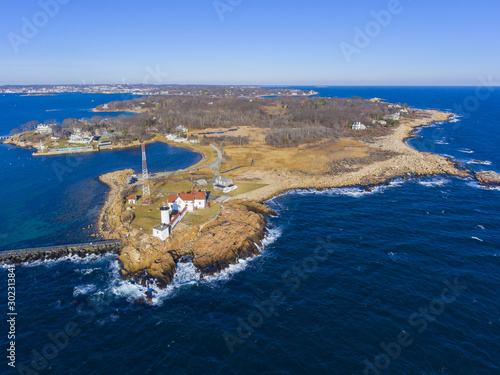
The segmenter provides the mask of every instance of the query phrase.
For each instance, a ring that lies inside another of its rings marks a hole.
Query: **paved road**
[[[220,165],[220,164],[222,161],[222,154],[221,152],[215,145],[211,144],[209,145],[217,152],[218,156],[216,160],[217,161],[215,161],[206,167],[204,168],[214,168],[215,173],[214,173],[217,177]]]

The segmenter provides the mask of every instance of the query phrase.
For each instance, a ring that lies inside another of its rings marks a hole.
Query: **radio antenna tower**
[[[149,182],[148,172],[146,158],[145,143],[142,143],[142,161],[143,193],[143,204],[147,205],[151,204],[151,200]]]

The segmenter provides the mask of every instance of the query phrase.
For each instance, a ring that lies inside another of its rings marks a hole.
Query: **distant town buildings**
[[[215,86],[211,87],[203,86],[195,86],[149,85],[139,84],[135,85],[123,84],[84,85],[48,85],[18,86],[10,85],[0,86],[0,93],[5,94],[46,95],[56,93],[69,93],[76,92],[100,94],[125,94],[141,96],[150,95],[156,95],[203,96],[209,98],[234,97],[244,96],[250,98],[256,98],[269,95],[289,96],[294,95],[311,96],[317,93],[313,91],[307,91],[296,89],[278,89],[266,88],[255,86]],[[106,111],[110,107],[103,104],[102,109]]]

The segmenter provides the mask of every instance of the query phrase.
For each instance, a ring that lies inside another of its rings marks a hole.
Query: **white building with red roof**
[[[207,207],[207,193],[199,191],[192,191],[194,192],[186,193],[182,192],[182,193],[175,195],[168,195],[168,201],[167,201],[169,208],[173,211],[182,212],[186,207],[188,212],[193,212],[198,209],[203,209]]]
[[[160,207],[161,215],[161,223],[153,228],[153,236],[165,241],[170,235],[175,226],[183,219],[187,212],[187,206],[182,210],[178,211],[175,215],[171,215],[170,210],[167,203],[163,202],[162,206]]]

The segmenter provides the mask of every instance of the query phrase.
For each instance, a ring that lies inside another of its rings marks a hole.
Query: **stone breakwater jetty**
[[[63,245],[43,247],[0,251],[0,264],[15,264],[30,263],[35,261],[52,260],[59,259],[66,256],[78,256],[82,258],[91,255],[101,255],[109,253],[120,253],[122,246],[122,240],[108,240],[90,243],[86,243]]]

